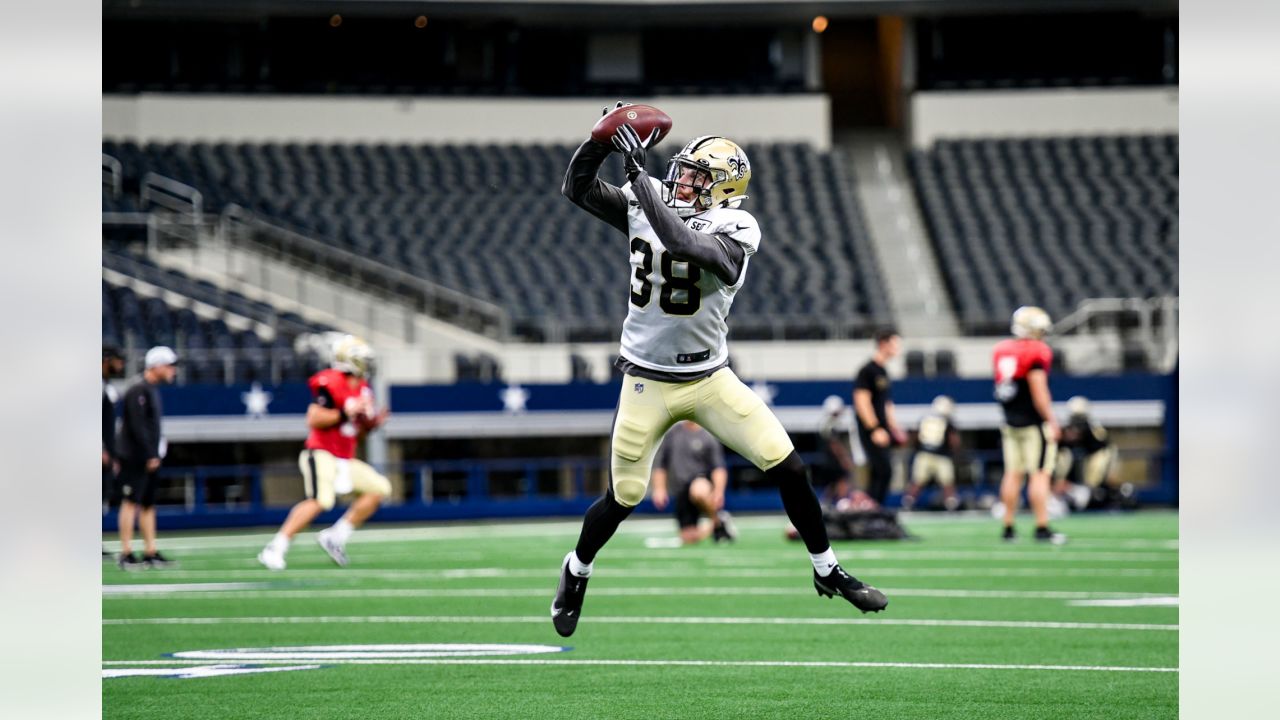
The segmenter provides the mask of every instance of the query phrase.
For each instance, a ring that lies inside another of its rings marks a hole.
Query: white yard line
[[[483,578],[555,578],[557,567],[553,565],[549,568],[504,568],[482,567],[410,570],[342,568],[289,570],[278,572],[264,569],[252,570],[171,570],[154,571],[158,576],[179,579],[220,578],[263,580],[271,579],[382,580],[445,580]],[[843,563],[852,573],[872,579],[890,576],[907,577],[1177,577],[1177,568],[1037,568],[997,567],[963,568],[859,567],[854,563]],[[659,567],[603,568],[596,577],[627,578],[783,578],[804,577],[808,574],[804,565],[796,563],[790,568],[706,568],[689,565],[663,565]]]
[[[503,537],[577,537],[581,528],[581,518],[558,521],[526,521],[464,522],[418,527],[373,528],[361,530],[358,537],[361,542],[411,542]],[[232,535],[222,534],[172,536],[164,542],[163,550],[192,550],[230,548],[260,548],[273,537],[274,531],[268,532]],[[955,541],[980,541],[969,533],[973,525],[987,525],[998,530],[997,523],[984,513],[960,517],[937,514],[905,514],[901,515],[906,526],[918,525],[942,536],[947,528],[956,527],[967,531]],[[623,535],[671,536],[672,520],[668,517],[631,518],[617,530]],[[1082,544],[1097,544],[1108,548],[1129,547],[1177,547],[1177,538],[1082,538],[1077,541]],[[779,513],[775,515],[751,515],[735,517],[735,524],[743,530],[774,529],[781,533],[786,524],[785,516]],[[112,541],[103,544],[109,549],[118,550],[118,542]],[[311,533],[304,533],[303,539],[310,537]],[[990,535],[994,543],[997,532]]]
[[[303,599],[416,597],[427,598],[515,598],[548,596],[550,589],[546,587],[522,588],[336,588],[316,589],[284,588],[241,591],[216,587],[202,589],[202,584],[176,585],[115,585],[103,587],[107,599],[125,598],[130,599],[198,599],[225,598],[246,599],[299,598]],[[1115,600],[1169,597],[1167,593],[1088,591],[1040,591],[903,588],[883,588],[884,592],[894,597],[914,597],[964,599],[1073,600]],[[603,587],[591,589],[592,597],[665,596],[675,598],[683,596],[721,596],[726,592],[724,587],[644,587],[630,588]],[[807,593],[807,588],[800,586],[779,587],[734,587],[733,594],[757,596],[788,596]]]
[[[476,659],[441,658],[437,659],[384,659],[336,661],[331,664],[378,665],[518,665],[589,666],[645,666],[820,668],[909,669],[1005,670],[1036,671],[1133,672],[1177,673],[1180,669],[1173,667],[1049,665],[1015,664],[883,662],[827,661],[777,661],[763,660],[745,661],[709,660],[599,659]],[[189,665],[208,661],[136,660],[104,660],[101,664],[111,666],[150,665]],[[258,664],[296,662],[291,660],[253,661]]]
[[[1104,623],[898,618],[789,618],[767,617],[684,617],[662,616],[594,616],[587,619],[593,624],[732,625],[820,626],[861,625],[1022,629],[1040,629],[1177,632],[1180,626],[1172,624]],[[103,619],[103,626],[168,625],[299,624],[496,624],[500,623],[543,624],[550,622],[548,616],[271,616],[267,617],[175,617],[120,619]]]
[[[1068,604],[1073,606],[1092,607],[1179,607],[1179,600],[1178,596],[1157,596],[1153,597],[1096,599],[1086,599],[1072,600]]]

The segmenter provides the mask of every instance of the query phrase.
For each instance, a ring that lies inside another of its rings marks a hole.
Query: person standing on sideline
[[[710,536],[715,542],[736,540],[737,534],[731,516],[724,508],[724,497],[728,476],[722,447],[708,431],[690,419],[678,423],[668,432],[655,457],[652,479],[652,501],[659,510],[665,509],[671,498],[675,499],[675,514],[682,543],[687,545],[696,543]],[[675,493],[668,495],[668,479],[672,479]],[[704,516],[709,522],[699,523]]]
[[[856,377],[853,395],[853,400],[860,441],[869,463],[869,477],[868,494],[880,505],[884,505],[892,474],[891,445],[905,443],[906,438],[897,421],[886,364],[898,355],[901,349],[901,337],[894,329],[883,329],[876,332],[874,337],[876,354],[861,368]]]
[[[101,496],[104,515],[114,503],[116,475],[119,471],[119,462],[116,449],[116,405],[119,400],[118,391],[108,381],[123,374],[124,359],[118,348],[105,345],[102,349],[102,477]],[[110,555],[105,548],[101,551],[104,557]]]
[[[163,411],[158,390],[158,385],[172,383],[176,376],[177,355],[170,347],[156,346],[147,351],[144,361],[143,380],[128,388],[123,399],[123,419],[118,447],[120,455],[119,494],[121,499],[118,521],[121,549],[118,564],[124,570],[167,567],[173,564],[156,549],[156,516],[154,504],[158,470],[167,449],[161,429]],[[144,555],[140,560],[131,550],[135,520],[144,538]]]

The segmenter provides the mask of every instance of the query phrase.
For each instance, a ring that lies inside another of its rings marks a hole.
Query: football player
[[[739,207],[745,199],[752,167],[740,146],[717,135],[696,137],[671,158],[662,181],[645,172],[646,152],[659,135],[656,129],[644,139],[629,125],[622,125],[612,138],[612,147],[589,139],[574,152],[561,192],[579,207],[623,233],[629,243],[631,274],[629,311],[623,325],[618,369],[625,373],[611,437],[611,478],[605,494],[588,509],[576,547],[565,556],[551,612],[556,631],[567,638],[576,628],[596,555],[646,494],[654,453],[662,437],[675,422],[690,418],[759,468],[779,489],[787,514],[805,541],[814,568],[813,583],[820,596],[840,595],[864,612],[881,610],[888,604],[884,594],[842,570],[827,538],[820,506],[809,482],[807,470],[785,430],[766,404],[729,369],[726,319],[734,297],[745,281],[749,261],[759,248],[762,232],[753,216]],[[621,154],[627,182],[619,188],[596,177],[600,165],[615,150]]]
[[[687,420],[676,424],[663,440],[655,456],[652,480],[652,503],[661,511],[674,499],[674,512],[682,544],[689,545],[710,537],[716,542],[736,540],[737,535],[732,516],[723,508],[728,477],[722,446],[706,431],[692,421]],[[675,492],[668,494],[669,480]]]
[[[1048,502],[1050,491],[1050,474],[1057,455],[1056,446],[1062,432],[1052,410],[1048,378],[1053,356],[1052,350],[1041,340],[1052,325],[1049,316],[1042,308],[1024,305],[1014,312],[1010,326],[1014,337],[997,343],[993,353],[995,396],[1002,406],[1005,422],[1001,429],[1004,465],[1005,469],[1001,487],[1001,500],[1003,504],[1003,539],[1008,542],[1017,539],[1013,524],[1025,477],[1030,477],[1027,495],[1036,519],[1035,540],[1059,544],[1066,541],[1065,536],[1050,529],[1048,525]]]
[[[930,413],[920,423],[916,438],[918,448],[912,463],[911,479],[902,499],[904,508],[910,509],[914,504],[921,487],[933,479],[942,488],[945,508],[950,511],[958,509],[960,504],[954,488],[955,472],[954,453],[959,446],[959,435],[952,421],[954,403],[950,397],[941,394],[932,401]]]
[[[354,456],[359,437],[387,422],[388,411],[376,409],[372,390],[367,381],[373,370],[374,351],[361,339],[347,334],[335,343],[331,367],[312,376],[308,382],[314,398],[306,414],[310,431],[299,459],[306,498],[294,506],[278,532],[256,558],[261,564],[272,570],[282,570],[286,567],[285,558],[292,538],[311,523],[320,513],[333,508],[337,497],[354,494],[355,498],[345,514],[331,527],[317,534],[317,542],[336,564],[344,566],[349,562],[344,548],[354,531],[374,513],[391,491],[390,481],[373,468]]]
[[[1092,501],[1103,502],[1107,497],[1118,450],[1110,441],[1106,428],[1091,419],[1090,402],[1083,396],[1074,396],[1068,400],[1069,421],[1063,429],[1055,475],[1055,492],[1060,495],[1068,495],[1067,483],[1078,453],[1080,460],[1080,479],[1084,485],[1079,497],[1072,493],[1072,501],[1077,509],[1083,509]]]

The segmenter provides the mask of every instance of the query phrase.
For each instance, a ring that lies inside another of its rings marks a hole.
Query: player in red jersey
[[[345,545],[353,532],[376,511],[382,500],[392,492],[388,479],[354,456],[359,438],[387,421],[388,412],[376,410],[372,390],[366,381],[372,370],[373,350],[363,341],[348,334],[335,344],[333,366],[310,377],[309,384],[314,398],[306,413],[310,432],[299,460],[306,497],[294,506],[275,537],[258,555],[259,562],[271,570],[285,569],[285,554],[294,535],[304,529],[322,512],[332,508],[338,496],[354,494],[356,498],[347,511],[335,524],[317,535],[317,541],[338,565],[347,565]]]
[[[1057,544],[1065,541],[1066,537],[1049,529],[1047,505],[1050,491],[1050,476],[1056,457],[1056,445],[1062,432],[1052,410],[1048,376],[1053,357],[1052,350],[1041,339],[1051,326],[1049,315],[1041,308],[1025,305],[1013,313],[1011,328],[1014,338],[1002,341],[994,348],[995,395],[1003,409],[1005,422],[1001,429],[1005,470],[1001,488],[1001,500],[1004,506],[1003,521],[1003,539],[1011,542],[1016,536],[1013,526],[1015,512],[1018,508],[1025,475],[1029,477],[1028,498],[1036,519],[1035,539]]]

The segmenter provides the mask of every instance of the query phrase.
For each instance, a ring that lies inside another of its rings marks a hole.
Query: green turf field
[[[1075,516],[1054,524],[1072,537],[1065,547],[1039,546],[1028,540],[1030,520],[1019,522],[1024,538],[1011,546],[997,541],[998,524],[988,517],[912,517],[906,523],[921,542],[837,543],[836,550],[848,571],[886,591],[891,605],[880,615],[862,615],[845,602],[816,596],[804,546],[783,539],[780,517],[741,517],[739,543],[688,548],[648,547],[646,540],[673,536],[672,521],[633,517],[599,556],[577,634],[565,641],[554,633],[548,613],[561,559],[575,541],[579,522],[370,527],[351,541],[351,566],[338,569],[306,533],[295,542],[286,572],[267,572],[253,560],[268,534],[163,535],[160,548],[181,563],[177,569],[125,573],[103,564],[103,702],[105,718],[662,718],[1176,718],[1178,697],[1177,514],[1151,511],[1142,514]],[[106,676],[124,671],[218,673],[215,667],[277,671],[198,677]],[[436,644],[518,644],[522,654],[476,655]],[[269,648],[268,655],[213,653],[195,658],[174,658],[173,653]],[[312,646],[387,646],[418,646],[309,650]]]

